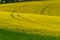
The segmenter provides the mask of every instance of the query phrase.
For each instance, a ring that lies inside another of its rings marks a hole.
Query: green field
[[[33,2],[22,2],[14,3],[4,4],[0,4],[0,40],[60,40],[60,2],[58,1],[35,1]]]

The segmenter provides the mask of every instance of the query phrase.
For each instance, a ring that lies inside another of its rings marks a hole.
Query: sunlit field
[[[58,1],[35,1],[33,2],[24,2],[12,3],[4,4],[0,4],[0,40],[60,40],[60,2]]]

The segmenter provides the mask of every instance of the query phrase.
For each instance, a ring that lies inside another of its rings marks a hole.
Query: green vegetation
[[[0,4],[4,4],[2,3],[6,4],[4,3],[10,3],[19,2],[23,2],[34,1],[60,1],[58,0],[0,0]]]
[[[10,3],[17,2],[21,2],[32,1],[42,1],[40,0],[0,0],[0,3]]]
[[[1,29],[0,30],[0,40],[60,40],[60,38],[58,37],[46,36],[41,35],[29,34],[23,33],[13,32],[9,31],[11,32]]]

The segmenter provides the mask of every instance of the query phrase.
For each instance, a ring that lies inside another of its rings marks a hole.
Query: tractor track
[[[47,8],[53,4],[51,3],[45,6],[45,4],[41,9],[40,13],[41,15],[45,15],[45,13],[44,13]]]

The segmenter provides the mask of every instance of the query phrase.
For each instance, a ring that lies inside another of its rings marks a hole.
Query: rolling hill
[[[38,1],[40,2],[37,1],[35,2],[26,2],[16,3],[2,4],[0,6],[0,33],[1,37],[0,35],[0,40],[60,40],[60,13],[59,15],[60,11],[60,3],[57,1],[58,2],[54,1]]]

